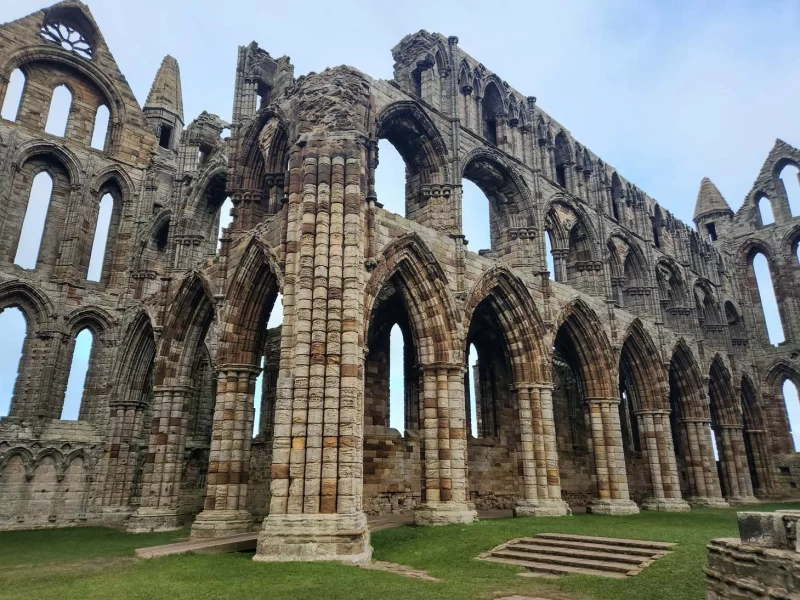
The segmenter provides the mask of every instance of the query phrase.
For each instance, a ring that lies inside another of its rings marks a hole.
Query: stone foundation
[[[417,506],[414,511],[414,524],[420,526],[435,526],[453,524],[459,523],[464,524],[471,523],[477,520],[477,512],[474,507],[474,505],[457,503],[444,503],[434,504],[430,503]]]
[[[628,515],[637,514],[641,511],[634,501],[621,499],[615,500],[594,499],[587,507],[587,513],[601,515]]]

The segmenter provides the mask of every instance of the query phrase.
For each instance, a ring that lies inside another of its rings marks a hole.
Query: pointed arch
[[[494,267],[487,271],[473,289],[464,307],[463,331],[468,331],[476,309],[482,303],[487,303],[502,328],[507,352],[514,368],[516,381],[521,382],[549,383],[552,379],[552,373],[549,367],[549,354],[544,343],[545,329],[531,297],[524,283],[504,267]]]
[[[636,409],[659,410],[669,410],[669,399],[667,372],[664,367],[660,353],[651,337],[645,328],[641,320],[637,318],[631,323],[626,332],[620,354],[620,381],[626,383],[627,391],[633,394],[633,404]]]
[[[587,398],[612,398],[617,396],[613,381],[613,375],[616,371],[611,348],[607,335],[600,324],[604,321],[582,299],[578,298],[569,302],[562,310],[556,321],[556,339],[564,332],[572,342],[572,350],[577,360],[577,366],[581,373]]]
[[[372,323],[373,313],[384,285],[391,281],[402,296],[408,312],[420,364],[432,362],[461,362],[460,340],[463,336],[454,300],[449,292],[447,278],[438,261],[421,238],[415,233],[402,235],[383,249],[377,265],[366,286],[364,307],[365,323]]]
[[[45,292],[39,290],[30,284],[18,280],[0,283],[0,311],[10,307],[17,307],[23,312],[29,324],[39,328],[55,319],[55,310],[52,302]]]
[[[265,343],[269,317],[280,289],[281,276],[276,255],[267,243],[254,236],[248,242],[236,271],[228,287],[225,304],[221,317],[222,324],[218,357],[218,364],[238,364],[259,366]]]
[[[737,400],[730,372],[720,354],[716,353],[712,359],[709,374],[709,402],[713,426],[743,426],[740,404]]]
[[[693,419],[710,420],[710,415],[703,383],[704,379],[698,362],[686,341],[681,337],[672,349],[669,373],[670,393],[671,408],[678,419]]]
[[[134,402],[149,403],[150,390],[153,366],[156,350],[156,341],[150,316],[144,308],[138,310],[127,327],[121,346],[122,350],[116,369],[114,391],[116,398],[111,401],[117,403]]]

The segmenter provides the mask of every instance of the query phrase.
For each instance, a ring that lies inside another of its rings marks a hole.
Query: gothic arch
[[[287,120],[278,107],[271,105],[259,110],[256,116],[243,133],[240,143],[239,160],[233,172],[229,174],[228,187],[230,192],[237,190],[264,190],[264,178],[267,172],[267,159],[263,154],[261,139],[263,131],[271,121],[275,120],[275,128],[286,133],[286,142],[288,151],[290,130]],[[280,168],[281,172],[285,171],[286,166],[285,162]]]
[[[563,327],[573,344],[573,350],[577,358],[588,398],[612,398],[617,396],[613,380],[617,369],[609,341],[603,328],[599,325],[602,321],[594,311],[581,299],[577,298],[568,303],[561,312],[556,321],[556,337]]]
[[[99,194],[109,183],[113,182],[119,189],[121,196],[119,200],[122,204],[128,204],[132,201],[136,193],[136,188],[134,183],[126,171],[117,165],[112,165],[101,169],[93,178],[90,184],[90,189],[93,194]]]
[[[39,328],[55,319],[55,310],[53,304],[45,293],[22,281],[11,281],[4,283],[0,283],[0,310],[11,307],[18,307],[23,313],[30,326]]]
[[[18,457],[22,460],[25,473],[25,477],[28,481],[32,478],[34,469],[34,458],[33,454],[29,449],[21,447],[15,447],[0,456],[0,477],[1,477],[12,458]]]
[[[546,227],[555,233],[558,247],[566,248],[569,246],[570,234],[575,225],[581,224],[587,233],[593,248],[597,238],[597,234],[592,219],[581,205],[559,192],[555,194],[545,203],[544,210]],[[557,212],[559,207],[565,208],[567,212],[571,212],[575,220],[571,222],[567,215],[561,215]]]
[[[433,122],[416,101],[399,101],[386,106],[376,118],[375,129],[377,139],[387,139],[398,151],[411,171],[422,175],[423,179],[422,183],[445,183],[450,180],[445,157],[449,154],[447,145]]]
[[[364,307],[365,323],[370,324],[379,295],[385,284],[392,281],[402,296],[409,318],[420,364],[435,362],[461,363],[460,341],[463,336],[456,306],[449,292],[447,278],[435,257],[417,234],[407,234],[398,238],[383,249],[379,261],[366,286]]]
[[[468,331],[476,308],[484,301],[488,303],[503,331],[507,354],[511,359],[517,382],[527,382],[546,383],[552,381],[552,373],[549,364],[550,353],[546,351],[544,326],[527,289],[522,281],[505,268],[495,267],[485,273],[473,289],[464,307],[463,331]]]
[[[703,375],[698,362],[689,346],[683,338],[680,338],[671,351],[670,372],[670,393],[674,401],[672,408],[678,419],[693,419],[710,420],[709,406],[706,400],[706,394]]]
[[[709,396],[712,421],[714,425],[743,426],[740,404],[737,400],[730,372],[721,356],[718,352],[712,359],[709,374]]]
[[[281,279],[277,258],[271,248],[264,242],[254,236],[249,241],[237,268],[228,287],[224,309],[221,315],[220,342],[218,353],[218,364],[259,365],[264,346],[267,322],[276,300]]]
[[[65,325],[68,332],[73,335],[86,328],[90,329],[93,335],[100,339],[113,327],[114,321],[113,317],[106,311],[99,307],[93,306],[77,308],[65,317]]]
[[[75,186],[80,186],[84,184],[83,170],[79,160],[75,154],[68,148],[63,145],[40,139],[35,139],[24,143],[19,146],[12,163],[21,167],[34,158],[41,155],[50,159],[54,159],[62,165],[67,171],[70,185]]]
[[[661,410],[669,410],[667,373],[664,367],[660,353],[641,320],[637,318],[631,324],[627,330],[620,353],[620,380],[626,380],[628,387],[628,391],[633,393],[633,402],[636,409]]]

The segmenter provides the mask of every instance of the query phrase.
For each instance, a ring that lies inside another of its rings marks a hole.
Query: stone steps
[[[249,551],[255,550],[259,533],[255,532],[217,538],[189,540],[177,543],[136,549],[135,553],[137,557],[147,559],[171,555],[188,553],[205,554],[214,554]]]
[[[656,542],[564,534],[544,534],[516,539],[501,545],[480,557],[480,559],[525,567],[530,573],[567,574],[576,573],[612,577],[626,577],[636,575],[658,558],[665,555],[676,544]]]

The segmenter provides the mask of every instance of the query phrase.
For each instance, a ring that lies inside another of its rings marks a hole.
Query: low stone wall
[[[708,547],[708,565],[706,569],[707,600],[791,600],[800,598],[800,554],[797,549],[797,525],[800,515],[799,511],[780,511],[776,513],[739,513],[740,538],[722,538],[713,540]]]

